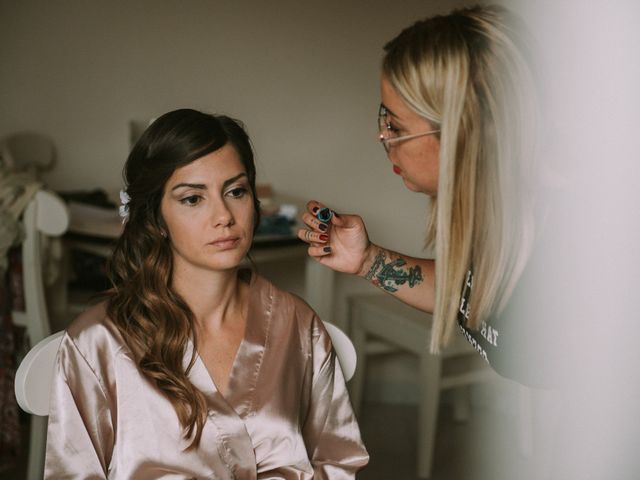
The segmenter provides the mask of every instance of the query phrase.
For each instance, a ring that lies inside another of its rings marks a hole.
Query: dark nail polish
[[[320,223],[318,228],[322,231],[326,231],[328,227],[327,226],[326,224],[322,223]]]
[[[319,211],[319,207],[315,206],[317,207],[313,207],[312,211],[314,214],[317,213],[318,209]]]
[[[331,247],[327,247],[329,246],[325,247],[324,246],[323,251],[326,253],[331,253]]]
[[[325,234],[321,234],[319,237],[321,241],[327,241],[329,237]]]

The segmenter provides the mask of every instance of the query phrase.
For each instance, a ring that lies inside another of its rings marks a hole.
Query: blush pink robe
[[[300,299],[279,289],[263,278],[253,274],[250,284],[250,301],[245,335],[239,347],[231,372],[226,396],[219,393],[199,356],[189,374],[190,381],[205,394],[209,410],[199,447],[188,451],[176,413],[168,400],[138,369],[126,344],[113,324],[106,318],[104,304],[92,307],[72,323],[62,340],[52,388],[45,471],[45,479],[186,479],[349,479],[368,462],[368,455],[363,445],[342,375],[325,328],[311,308]],[[190,343],[185,356],[186,365],[193,347]]]

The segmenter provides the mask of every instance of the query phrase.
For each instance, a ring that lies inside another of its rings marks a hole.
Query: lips
[[[398,166],[394,165],[393,168],[393,172],[398,175],[399,175],[403,172],[402,171]]]
[[[229,249],[235,247],[239,241],[239,237],[224,237],[209,243],[209,245],[222,249]]]

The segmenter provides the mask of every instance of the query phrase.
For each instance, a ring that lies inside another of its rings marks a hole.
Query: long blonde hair
[[[472,268],[474,276],[473,294],[468,325],[477,329],[483,321],[503,308],[528,258],[533,236],[531,179],[536,118],[533,77],[526,54],[527,46],[521,39],[513,18],[504,8],[493,6],[477,6],[420,21],[405,30],[385,46],[383,73],[410,108],[440,128],[440,160],[437,198],[433,198],[426,242],[436,248],[436,294],[431,349],[436,352],[447,343],[454,329],[460,304],[461,291],[467,271]]]

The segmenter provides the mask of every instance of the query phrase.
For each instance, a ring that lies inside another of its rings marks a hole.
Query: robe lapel
[[[200,357],[196,355],[196,360],[189,374],[189,379],[205,396],[209,412],[207,422],[211,428],[204,428],[200,444],[202,449],[212,445],[218,445],[218,453],[229,473],[229,479],[244,480],[255,480],[257,476],[256,467],[256,460],[252,442],[242,419],[218,391]],[[186,350],[184,359],[185,365],[188,365],[194,345],[190,342]]]
[[[265,349],[267,344],[273,304],[273,292],[270,284],[252,272],[250,284],[248,313],[244,337],[239,347],[232,367],[228,384],[226,398],[218,391],[206,367],[198,354],[189,375],[191,381],[205,396],[209,410],[209,421],[216,428],[204,430],[201,445],[217,444],[219,454],[234,479],[243,480],[253,480],[257,478],[255,453],[251,439],[243,419],[252,411],[255,392],[257,385]],[[190,359],[193,349],[193,343],[189,342],[185,354],[185,369]]]
[[[251,414],[254,407],[254,400],[265,350],[267,347],[270,323],[272,318],[273,298],[273,293],[271,284],[252,272],[249,295],[249,302],[245,334],[239,348],[230,374],[226,396],[228,402],[242,418]]]

